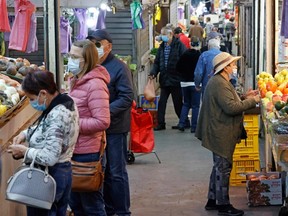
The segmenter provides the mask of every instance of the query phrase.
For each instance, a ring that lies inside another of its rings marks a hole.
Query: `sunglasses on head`
[[[98,41],[96,41],[95,44],[96,47],[99,48],[103,45]]]

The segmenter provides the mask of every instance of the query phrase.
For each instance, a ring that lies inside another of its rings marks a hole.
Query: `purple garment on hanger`
[[[71,33],[69,20],[64,18],[65,17],[60,17],[60,52],[63,54],[68,53],[70,49],[71,37]]]
[[[37,19],[35,15],[35,11],[31,16],[30,26],[30,30],[29,34],[28,39],[26,50],[26,53],[30,53],[33,52],[38,51],[38,42],[36,34],[37,24]]]
[[[288,38],[288,30],[287,26],[288,24],[288,0],[284,0],[283,2],[282,13],[281,28],[281,36],[284,36],[284,38]]]
[[[74,11],[74,13],[78,20],[80,28],[79,26],[79,29],[78,34],[76,38],[78,39],[76,40],[82,40],[86,39],[86,38],[88,35],[88,28],[86,23],[87,17],[87,9],[79,8],[75,8]]]
[[[178,20],[180,20],[184,19],[184,9],[182,7],[178,7]]]
[[[9,15],[8,18],[11,29],[12,29],[13,23],[15,19],[15,16],[13,15]],[[4,32],[4,41],[7,42],[9,41],[10,33],[11,32]]]
[[[99,9],[99,13],[97,21],[96,29],[106,29],[105,21],[106,17],[106,10]]]

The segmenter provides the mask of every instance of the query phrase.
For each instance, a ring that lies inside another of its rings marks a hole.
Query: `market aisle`
[[[155,132],[156,142],[156,151],[163,164],[159,164],[154,154],[149,154],[136,158],[134,165],[128,165],[128,170],[130,179],[131,201],[131,210],[134,216],[207,216],[218,215],[215,211],[209,212],[204,210],[204,206],[206,202],[207,187],[212,163],[211,158],[211,152],[203,148],[200,143],[188,129],[183,134],[177,130],[172,130],[171,126],[177,123],[175,115],[170,100],[167,112],[167,129],[163,131],[159,131]],[[245,187],[231,187],[230,198],[235,207],[245,210],[245,216],[277,216],[280,206],[266,207],[247,207],[247,203]]]

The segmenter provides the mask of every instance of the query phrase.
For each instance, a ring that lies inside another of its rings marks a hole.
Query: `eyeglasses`
[[[102,46],[101,42],[97,41],[96,40],[95,45],[98,49],[99,48]]]

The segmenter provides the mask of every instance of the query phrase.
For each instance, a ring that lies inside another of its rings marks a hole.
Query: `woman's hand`
[[[9,146],[7,152],[12,154],[13,158],[15,159],[19,159],[24,157],[26,150],[27,152],[28,147],[25,146],[21,144],[13,144]]]
[[[260,93],[259,92],[258,90],[254,90],[250,89],[246,92],[245,97],[246,98],[253,98]]]
[[[25,142],[26,141],[26,137],[24,133],[22,131],[21,133],[17,135],[17,136],[13,138],[13,144],[21,144]]]

